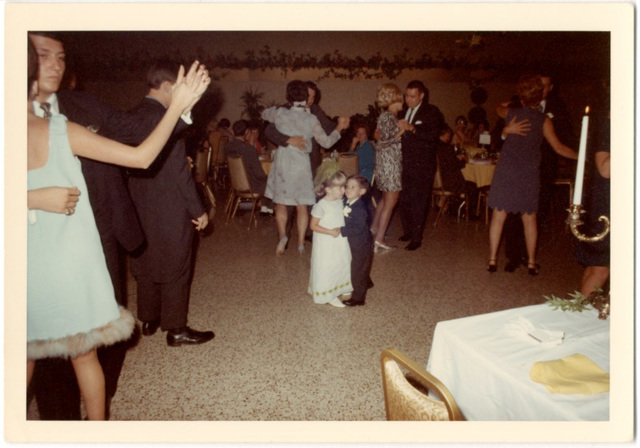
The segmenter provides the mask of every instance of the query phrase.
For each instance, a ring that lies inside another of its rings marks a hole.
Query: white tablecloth
[[[436,326],[427,368],[449,388],[467,420],[500,421],[540,421],[609,420],[609,393],[585,395],[551,394],[543,385],[533,382],[528,375],[533,363],[558,359],[577,353],[587,356],[605,371],[610,372],[609,361],[609,320],[599,320],[595,310],[586,310],[581,313],[556,311],[544,304],[440,322]],[[514,321],[520,317],[525,318],[538,328],[565,331],[563,344],[551,347],[542,345],[525,334],[521,337],[516,336],[504,325]]]

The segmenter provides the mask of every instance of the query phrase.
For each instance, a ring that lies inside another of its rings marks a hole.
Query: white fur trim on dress
[[[117,342],[129,339],[133,331],[135,324],[134,316],[126,309],[119,307],[120,317],[103,326],[85,333],[80,333],[62,338],[45,340],[37,340],[28,342],[27,351],[27,359],[32,360],[45,358],[62,357],[64,358],[73,357],[86,353],[97,347],[111,345]]]

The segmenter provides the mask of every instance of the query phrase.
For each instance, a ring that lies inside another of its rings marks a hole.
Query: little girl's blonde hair
[[[334,186],[344,186],[347,180],[347,176],[341,171],[337,171],[325,179],[322,184],[315,188],[315,193],[317,197],[323,197],[326,193],[325,189]]]

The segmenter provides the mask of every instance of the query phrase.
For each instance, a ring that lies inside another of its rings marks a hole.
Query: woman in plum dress
[[[521,213],[525,236],[525,240],[528,258],[527,267],[530,275],[538,275],[536,260],[537,228],[536,216],[538,205],[540,160],[541,156],[540,147],[543,138],[547,140],[555,152],[570,159],[577,159],[577,153],[562,143],[556,135],[551,120],[537,109],[542,97],[543,85],[539,75],[526,75],[519,80],[517,88],[522,107],[510,108],[508,103],[501,103],[496,110],[497,114],[508,123],[502,133],[508,135],[505,141],[492,183],[489,198],[489,205],[493,210],[490,228],[490,251],[487,269],[491,273],[496,272],[497,267],[496,260],[503,227],[508,213]]]

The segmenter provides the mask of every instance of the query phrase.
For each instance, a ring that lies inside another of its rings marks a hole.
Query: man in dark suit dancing
[[[197,331],[187,326],[188,303],[192,269],[192,250],[195,231],[204,229],[208,223],[208,215],[198,195],[187,161],[184,140],[180,137],[187,124],[180,120],[172,136],[154,163],[146,170],[132,172],[129,182],[129,189],[145,234],[147,243],[142,252],[131,260],[132,271],[137,281],[137,309],[139,319],[143,322],[142,333],[146,336],[153,335],[160,326],[167,334],[167,345],[172,346],[200,344],[215,338],[212,331]],[[171,102],[177,67],[165,62],[159,62],[151,67],[147,75],[149,90],[144,100],[129,113],[129,119],[137,131],[137,143],[143,141],[153,130],[160,121]]]
[[[95,218],[117,302],[126,307],[126,296],[121,265],[121,247],[131,252],[143,243],[144,238],[120,168],[96,161],[80,158],[88,191],[80,193],[88,195]],[[38,95],[34,104],[35,115],[47,118],[54,114],[63,114],[70,120],[106,137],[127,143],[128,128],[125,113],[113,109],[87,93],[75,91],[58,91],[65,72],[65,51],[61,37],[53,33],[30,32],[29,36],[39,56]],[[36,363],[32,386],[41,420],[80,420],[80,399],[74,372],[68,360],[56,359],[44,359]],[[127,341],[108,347],[102,347],[98,351],[105,378],[107,410],[105,415],[109,416],[109,404],[116,391],[117,383],[127,349]]]
[[[425,223],[430,203],[432,189],[437,166],[436,157],[440,131],[444,122],[444,118],[441,112],[436,106],[429,104],[429,91],[421,81],[413,80],[407,86],[405,92],[406,110],[402,113],[405,119],[399,120],[398,125],[403,132],[402,137],[402,190],[399,197],[401,221],[404,233],[400,240],[409,242],[405,249],[411,251],[418,249],[421,245]]]

